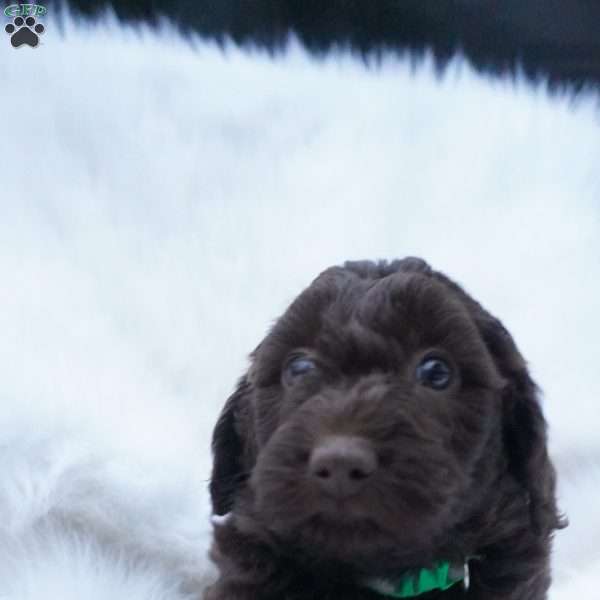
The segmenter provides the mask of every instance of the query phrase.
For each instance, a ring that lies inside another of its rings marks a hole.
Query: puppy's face
[[[230,412],[240,441],[237,471],[250,474],[228,492],[233,511],[243,511],[246,521],[295,552],[352,564],[367,565],[434,553],[481,495],[481,487],[498,478],[507,462],[503,448],[503,392],[507,383],[472,312],[479,307],[445,280],[433,277],[424,262],[374,275],[361,267],[327,270],[295,301],[254,353],[252,366]],[[213,479],[213,501],[225,470],[216,468]]]

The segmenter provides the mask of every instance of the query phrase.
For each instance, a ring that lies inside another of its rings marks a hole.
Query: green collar
[[[465,590],[469,588],[469,571],[467,558],[463,564],[446,561],[435,562],[432,568],[425,568],[407,572],[397,579],[368,579],[364,586],[388,598],[412,598],[434,590],[445,590],[462,581]]]

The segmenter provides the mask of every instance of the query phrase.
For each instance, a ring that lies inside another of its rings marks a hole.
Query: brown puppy
[[[543,600],[549,585],[549,556],[553,531],[563,524],[555,504],[555,475],[546,450],[546,426],[527,367],[506,329],[457,285],[418,258],[390,262],[350,262],[324,271],[294,302],[252,354],[250,368],[226,404],[213,434],[214,465],[210,489],[216,520],[212,554],[221,576],[205,596],[211,600],[352,600],[418,596],[423,600]]]

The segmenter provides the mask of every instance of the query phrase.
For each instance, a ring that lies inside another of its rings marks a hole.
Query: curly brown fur
[[[214,466],[210,489],[215,515],[231,514],[224,523],[216,524],[212,556],[220,571],[220,578],[206,594],[207,600],[245,600],[372,599],[382,597],[363,586],[366,577],[396,577],[409,569],[429,566],[438,559],[458,561],[471,556],[471,585],[467,592],[460,585],[422,595],[423,600],[543,600],[550,582],[549,556],[553,531],[563,525],[555,504],[555,475],[546,450],[546,426],[527,366],[505,328],[457,285],[418,258],[390,262],[350,262],[324,271],[292,304],[252,354],[250,368],[226,404],[213,434]],[[415,374],[429,357],[440,359],[450,370],[450,380],[439,390]]]

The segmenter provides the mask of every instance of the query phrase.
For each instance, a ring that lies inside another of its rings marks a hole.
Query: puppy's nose
[[[311,454],[309,464],[309,473],[312,480],[320,490],[329,495],[339,498],[349,497],[357,493],[377,468],[377,456],[368,441],[359,437],[343,436],[333,436],[325,439],[314,448]]]

